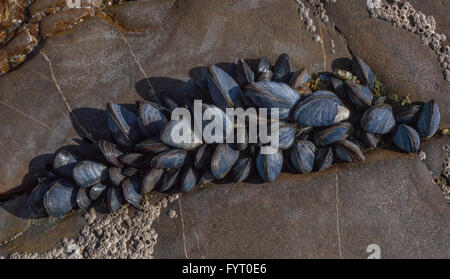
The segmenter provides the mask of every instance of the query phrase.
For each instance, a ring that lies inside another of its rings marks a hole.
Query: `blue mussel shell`
[[[294,118],[300,126],[313,126],[311,127],[329,126],[346,119],[350,116],[350,112],[339,99],[336,95],[329,91],[321,90],[322,91],[317,91],[299,103],[294,112]]]
[[[290,151],[290,160],[292,164],[298,172],[303,173],[308,173],[312,171],[314,167],[315,159],[316,148],[312,142],[306,140],[302,140],[295,144]]]
[[[256,161],[256,167],[259,174],[262,179],[267,182],[273,182],[278,177],[281,172],[283,164],[283,154],[281,150],[277,150],[275,153],[269,154],[262,154],[260,149],[256,156],[255,163]]]
[[[391,106],[387,104],[377,104],[379,105],[374,105],[367,109],[362,116],[361,121],[361,126],[366,132],[376,134],[385,134],[390,132],[394,128],[395,124],[395,119],[392,110]]]
[[[425,104],[417,122],[417,129],[419,134],[421,138],[429,138],[433,136],[436,132],[439,126],[440,118],[440,112],[437,103],[433,100]]]
[[[261,108],[265,108],[269,109],[267,114],[270,115],[270,108],[279,108],[279,119],[286,119],[288,118],[293,107],[299,99],[300,95],[293,89],[288,85],[284,83],[270,81],[268,80],[263,80],[251,84],[247,86],[247,90],[246,94],[253,102],[257,107]]]
[[[409,126],[405,124],[402,124],[397,126],[394,132],[393,137],[393,141],[396,146],[401,150],[405,152],[411,153],[412,152],[418,152],[420,148],[420,139],[419,135],[416,130]]]

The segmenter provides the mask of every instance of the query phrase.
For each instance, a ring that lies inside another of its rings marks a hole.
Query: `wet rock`
[[[446,146],[450,146],[450,136],[445,136],[439,139],[430,140],[426,140],[422,141],[422,145],[421,150],[426,154],[426,158],[424,162],[427,166],[434,176],[439,176],[443,168],[443,163],[446,158],[450,156],[450,148],[447,152]]]
[[[449,226],[448,205],[438,187],[434,185],[428,168],[414,155],[402,155],[396,152],[378,151],[369,155],[365,163],[346,165],[307,175],[292,175],[283,173],[275,184],[263,184],[213,185],[187,195],[177,204],[170,205],[169,209],[180,211],[180,203],[183,214],[175,220],[162,215],[156,227],[159,235],[154,254],[155,258],[300,258],[304,257],[333,258],[366,258],[370,255],[365,251],[370,244],[380,245],[382,258],[438,258],[450,256],[448,249],[441,244],[450,241],[447,231]],[[372,175],[374,168],[382,172],[383,176]],[[411,177],[410,173],[418,174]]]
[[[4,245],[13,239],[18,237],[25,231],[30,227],[30,222],[25,218],[23,218],[28,216],[21,216],[16,212],[24,212],[23,207],[27,205],[27,198],[25,194],[11,201],[0,204],[0,247]]]

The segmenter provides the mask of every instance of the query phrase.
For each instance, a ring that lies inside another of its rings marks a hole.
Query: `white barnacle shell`
[[[350,111],[344,106],[337,106],[338,113],[336,115],[334,121],[336,123],[340,122],[349,118],[350,116]]]

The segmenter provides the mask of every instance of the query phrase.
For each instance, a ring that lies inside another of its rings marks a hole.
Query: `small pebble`
[[[175,210],[169,210],[168,215],[171,219],[178,217],[177,216],[177,214]]]
[[[426,153],[422,151],[420,151],[418,155],[419,159],[419,160],[423,161],[426,160]]]

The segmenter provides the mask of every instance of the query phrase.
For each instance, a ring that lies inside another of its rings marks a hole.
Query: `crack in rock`
[[[24,112],[5,102],[0,100],[0,104],[5,106],[19,114],[35,122],[49,130],[54,133],[70,142],[77,143],[72,141],[74,140],[68,138],[61,134],[57,131],[46,124],[42,122],[34,117]]]

